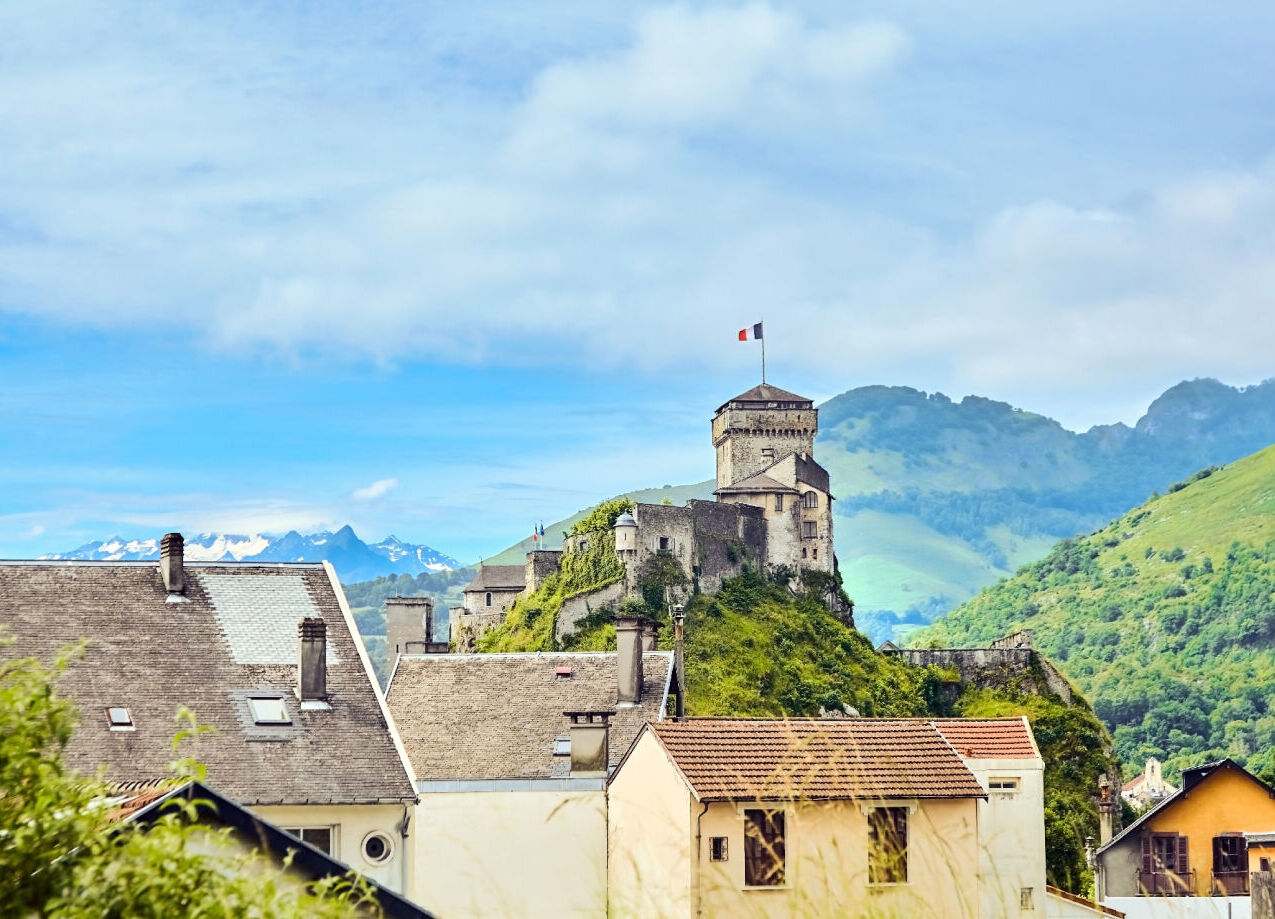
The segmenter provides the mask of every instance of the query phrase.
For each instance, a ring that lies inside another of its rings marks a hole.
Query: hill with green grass
[[[1086,702],[1075,694],[1070,704],[1048,690],[1042,674],[1026,671],[1008,675],[1003,685],[979,688],[962,685],[958,673],[932,667],[912,667],[893,656],[877,652],[847,613],[835,614],[825,602],[829,585],[817,578],[791,586],[784,575],[769,579],[748,568],[714,595],[694,594],[685,606],[685,656],[688,714],[701,716],[810,717],[1029,716],[1046,762],[1046,837],[1051,882],[1080,893],[1088,882],[1083,840],[1097,834],[1097,813],[1092,800],[1099,774],[1120,769],[1110,755],[1110,739]],[[659,648],[672,649],[672,623],[663,597],[672,569],[653,564],[638,576],[642,596],[627,600],[617,608],[601,608],[582,621],[576,632],[556,643],[553,625],[561,600],[619,577],[610,548],[602,545],[574,554],[573,564],[513,606],[504,625],[479,641],[481,651],[615,650],[614,619],[619,615],[643,615],[660,623]],[[628,506],[624,500],[603,503],[576,526],[577,533],[598,532]]]
[[[1032,629],[1035,642],[1093,702],[1095,711],[1112,731],[1117,753],[1134,770],[1149,756],[1157,756],[1174,777],[1184,767],[1228,756],[1262,774],[1275,774],[1275,472],[1275,446],[1221,468],[1204,469],[1087,536],[1061,541],[1046,556],[978,595],[914,638],[916,642],[969,647],[1019,628]]]
[[[856,601],[858,624],[877,641],[900,637],[974,596],[979,590],[1044,555],[1057,540],[1089,531],[1201,467],[1231,462],[1275,442],[1275,381],[1238,389],[1209,379],[1178,383],[1155,400],[1135,426],[1104,425],[1076,434],[1050,418],[975,395],[958,400],[905,387],[868,386],[852,389],[821,404],[816,456],[833,476],[836,549],[847,588]],[[688,498],[712,498],[713,481],[649,489],[626,495],[639,502],[683,504]],[[543,547],[559,548],[562,534],[589,511],[547,525]],[[518,564],[533,545],[530,537],[487,561],[498,564]],[[705,414],[705,473],[712,471]]]

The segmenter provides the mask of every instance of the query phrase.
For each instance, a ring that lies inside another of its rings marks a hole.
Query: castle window
[[[804,521],[802,525],[802,534],[803,538],[817,538],[818,533],[817,528],[817,523],[813,521]]]
[[[802,497],[802,506],[807,509],[818,508],[818,496],[816,492],[812,491],[806,491]]]
[[[784,508],[784,497],[781,493],[774,495],[774,511],[782,511]]]
[[[812,558],[817,560],[818,556],[818,548],[812,548]]]
[[[492,606],[493,599],[492,594],[489,590],[485,595],[485,605],[488,607]]]
[[[807,555],[807,550],[804,546],[801,550],[801,557],[806,559]]]
[[[763,447],[761,450],[761,459],[768,464],[773,463],[775,459],[775,452],[774,448],[768,447]]]

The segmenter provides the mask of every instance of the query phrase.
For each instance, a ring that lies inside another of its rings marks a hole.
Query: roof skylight
[[[291,724],[292,722],[283,699],[279,697],[249,697],[248,702],[255,723],[259,725],[278,724]]]
[[[135,730],[135,726],[130,712],[127,707],[117,706],[107,707],[106,712],[110,729],[114,731],[118,731]]]

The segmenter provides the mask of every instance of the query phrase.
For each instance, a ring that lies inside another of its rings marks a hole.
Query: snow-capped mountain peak
[[[284,535],[202,533],[184,538],[185,557],[192,562],[228,561],[289,562],[314,562],[326,560],[332,563],[342,581],[353,582],[384,575],[449,570],[462,567],[456,560],[428,546],[405,543],[392,535],[371,546],[360,539],[348,524],[337,531],[303,535],[291,530]],[[159,559],[159,538],[129,539],[113,536],[105,540],[89,542],[70,552],[40,556],[45,559],[121,561]]]

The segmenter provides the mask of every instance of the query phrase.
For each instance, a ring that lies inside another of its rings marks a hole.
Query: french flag
[[[759,322],[749,328],[741,329],[738,333],[738,341],[761,340],[763,337],[763,324]]]

